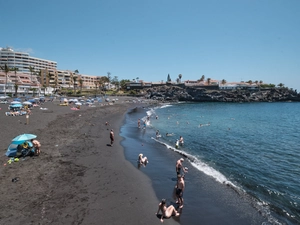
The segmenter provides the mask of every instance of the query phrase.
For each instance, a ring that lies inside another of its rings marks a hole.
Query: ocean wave
[[[213,177],[215,180],[221,183],[232,186],[234,188],[239,188],[235,185],[230,181],[221,173],[208,165],[200,160],[196,157],[190,154],[189,154],[182,150],[178,149],[175,147],[171,146],[168,144],[156,138],[152,137],[152,139],[161,144],[165,146],[169,149],[181,155],[185,158],[189,160],[189,161],[193,167],[209,176]]]

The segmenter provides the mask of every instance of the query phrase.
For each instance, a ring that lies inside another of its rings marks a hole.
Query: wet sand
[[[81,110],[73,111],[67,106],[57,106],[58,102],[46,102],[42,107],[49,110],[41,110],[35,107],[27,125],[26,116],[11,117],[4,114],[7,105],[1,105],[0,116],[1,131],[0,140],[0,148],[3,153],[0,158],[1,164],[0,171],[1,199],[0,224],[146,224],[161,224],[155,214],[157,210],[158,200],[152,187],[151,180],[143,173],[135,168],[130,162],[125,159],[123,149],[120,144],[119,130],[123,122],[124,116],[128,109],[135,107],[139,103],[128,103],[119,97],[119,103],[112,105],[108,105],[91,108],[83,106]],[[4,155],[12,139],[23,133],[32,133],[37,135],[41,145],[41,155],[37,157],[27,157],[11,164],[6,164],[9,158]],[[110,129],[114,129],[115,137],[115,143],[111,148],[109,136]],[[178,224],[174,219],[165,220],[164,224]],[[14,177],[19,177],[19,182],[11,182]],[[106,120],[110,123],[109,127],[105,125]]]

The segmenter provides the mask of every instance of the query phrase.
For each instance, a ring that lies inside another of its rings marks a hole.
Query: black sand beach
[[[169,151],[161,151],[162,147],[143,136],[137,136],[136,120],[131,124],[122,126],[121,134],[126,140],[122,139],[119,133],[127,110],[139,107],[144,114],[143,103],[132,103],[120,99],[117,104],[101,106],[93,108],[83,107],[78,111],[72,111],[69,107],[57,106],[58,102],[47,102],[43,106],[49,109],[44,111],[36,108],[30,118],[30,123],[26,126],[26,118],[22,116],[16,117],[8,117],[4,115],[5,109],[0,110],[1,132],[0,144],[3,154],[0,159],[2,163],[0,171],[1,181],[1,201],[0,224],[161,224],[155,214],[160,198],[167,198],[169,203],[173,204],[172,193],[175,182],[175,163],[179,156]],[[185,204],[181,216],[177,218],[165,219],[164,224],[261,224],[263,220],[259,213],[233,191],[224,185],[218,184],[209,177],[198,173],[186,162],[184,163],[190,168],[186,178]],[[35,133],[42,145],[41,149],[42,153],[37,157],[27,157],[11,164],[7,164],[8,159],[4,154],[11,140],[16,136],[23,133]],[[137,155],[142,151],[149,157],[150,163],[145,167],[138,169],[136,163]],[[115,136],[115,143],[113,147],[109,146],[109,130],[114,128]],[[11,182],[14,177],[19,177],[19,182]],[[106,120],[110,123],[109,127],[105,125]]]
[[[158,201],[152,188],[150,179],[138,170],[124,158],[123,148],[119,145],[120,139],[119,130],[128,108],[134,107],[133,103],[124,103],[121,98],[116,105],[109,105],[93,108],[82,107],[80,111],[72,111],[69,107],[57,106],[58,102],[47,102],[43,106],[49,109],[44,111],[37,108],[32,111],[29,125],[26,125],[26,118],[22,116],[16,117],[5,116],[5,105],[1,106],[0,114],[1,128],[1,138],[0,147],[3,153],[1,157],[1,201],[0,224],[155,224],[160,222],[155,215],[157,209]],[[41,155],[37,157],[27,157],[11,164],[7,164],[8,159],[4,154],[13,137],[23,133],[36,133],[41,144]],[[109,146],[109,129],[115,129],[115,143],[113,147]],[[165,224],[176,224],[175,220],[166,220]],[[19,177],[19,182],[11,182],[14,177]],[[110,121],[110,127],[105,126],[106,121]]]

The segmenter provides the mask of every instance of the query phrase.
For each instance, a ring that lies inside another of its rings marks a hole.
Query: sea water
[[[134,116],[128,115],[125,122],[127,130],[131,128],[136,130],[137,122],[137,117],[141,118],[141,127],[145,119],[147,123],[146,131],[140,131],[138,135],[134,132],[127,132],[123,144],[126,150],[126,139],[138,139],[146,145],[154,145],[158,143],[171,152],[177,152],[185,156],[199,173],[203,173],[211,177],[218,183],[226,184],[235,189],[243,191],[248,195],[259,205],[265,208],[270,214],[268,219],[271,224],[300,224],[300,162],[300,145],[299,141],[300,129],[300,103],[277,102],[279,103],[193,103],[163,104],[158,106],[146,108]],[[174,144],[181,135],[184,139],[184,144],[177,149]],[[161,137],[154,136],[158,129]]]

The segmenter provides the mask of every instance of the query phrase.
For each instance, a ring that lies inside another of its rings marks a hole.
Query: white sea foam
[[[158,139],[152,137],[152,139],[161,144],[166,146],[167,148],[184,156],[190,161],[191,165],[195,167],[195,168],[209,176],[213,177],[216,181],[221,182],[219,183],[227,184],[235,188],[237,188],[238,187],[231,182],[221,173],[208,165],[195,157],[195,156],[189,154],[184,151],[180,150],[175,147],[165,143],[162,141]]]

